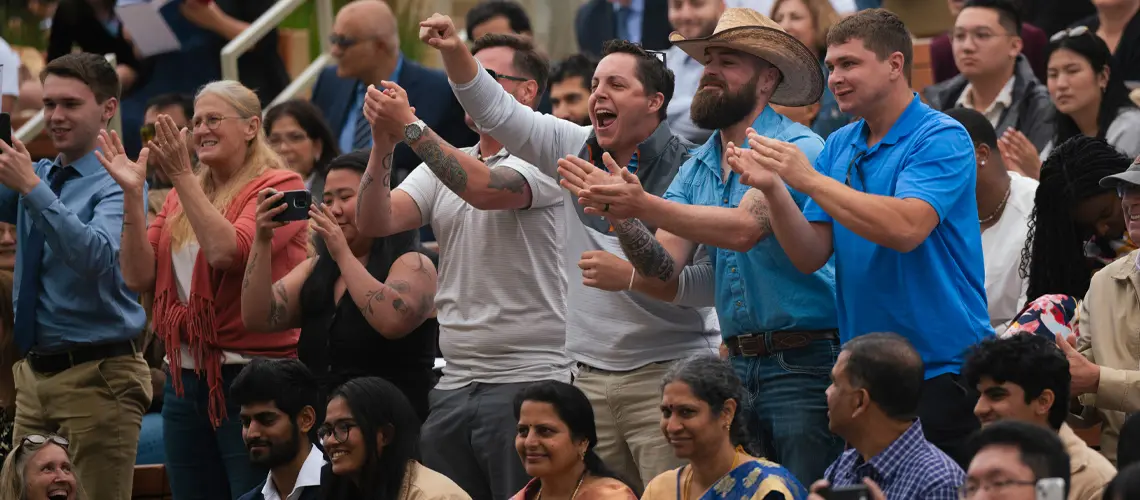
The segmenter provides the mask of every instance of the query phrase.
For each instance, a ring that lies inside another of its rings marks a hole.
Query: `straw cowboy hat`
[[[710,47],[721,47],[748,53],[771,63],[782,73],[783,78],[770,99],[772,103],[787,106],[803,106],[816,103],[822,95],[824,88],[823,75],[818,61],[810,49],[786,32],[776,23],[766,16],[748,8],[728,8],[722,15],[712,35],[701,38],[687,39],[678,32],[673,32],[669,38],[671,42],[696,60],[706,64],[708,57],[704,51]]]

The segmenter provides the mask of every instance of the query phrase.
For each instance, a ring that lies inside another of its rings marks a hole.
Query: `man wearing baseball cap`
[[[826,398],[829,374],[839,352],[833,266],[830,262],[810,274],[800,273],[771,235],[767,203],[762,192],[742,184],[729,165],[746,145],[749,130],[795,145],[811,160],[823,149],[823,140],[809,129],[777,113],[769,104],[800,107],[819,101],[824,81],[811,51],[769,18],[751,9],[727,8],[711,36],[689,39],[676,32],[670,38],[674,45],[705,66],[689,112],[696,126],[716,131],[681,168],[663,198],[646,193],[636,177],[623,170],[620,184],[594,184],[593,169],[561,169],[566,181],[575,186],[588,210],[609,216],[636,272],[632,288],[653,281],[666,282],[680,272],[700,244],[706,245],[715,269],[715,302],[728,355],[752,396],[748,429],[766,457],[780,463],[803,481],[816,480],[843,449],[843,441],[829,431]],[[797,190],[787,189],[801,209],[808,198]],[[694,292],[682,287],[675,301]],[[657,227],[656,240],[646,227]],[[710,214],[723,214],[712,224]],[[619,277],[629,280],[632,270]]]

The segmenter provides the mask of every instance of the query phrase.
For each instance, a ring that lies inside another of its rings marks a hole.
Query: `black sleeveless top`
[[[317,244],[319,258],[315,268],[302,287],[300,301],[303,320],[298,346],[298,357],[318,378],[325,394],[349,379],[362,376],[378,376],[394,384],[406,395],[422,422],[426,417],[428,408],[428,393],[435,383],[433,370],[437,327],[435,322],[425,322],[404,337],[396,340],[387,339],[371,327],[346,290],[339,302],[334,303],[334,285],[342,273],[320,240]],[[366,267],[372,276],[383,283],[386,279],[391,266],[400,256],[416,249],[416,232],[410,231],[375,240]]]

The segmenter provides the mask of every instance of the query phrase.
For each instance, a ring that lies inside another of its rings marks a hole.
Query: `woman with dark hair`
[[[518,423],[518,433],[515,439],[515,446],[528,474],[534,478],[510,500],[566,499],[577,500],[637,500],[635,493],[611,471],[604,464],[594,450],[597,443],[597,435],[593,410],[587,397],[581,390],[567,383],[555,381],[541,381],[526,387],[514,397],[514,413]]]
[[[400,390],[389,382],[378,377],[364,377],[350,380],[333,391],[328,402],[324,423],[316,432],[330,461],[322,482],[323,498],[330,500],[470,500],[469,496],[451,480],[419,463],[420,422],[407,399]]]
[[[1050,40],[1047,50],[1047,87],[1056,109],[1054,137],[1039,154],[1025,136],[1015,131],[1004,134],[999,143],[1003,158],[1011,169],[1032,177],[1037,177],[1043,160],[1048,158],[1053,148],[1076,136],[1083,136],[1103,139],[1130,158],[1140,155],[1140,134],[1135,133],[1140,127],[1140,110],[1129,100],[1128,93],[1106,43],[1087,27],[1081,26],[1056,33]]]
[[[1136,247],[1125,238],[1125,223],[1120,198],[1115,188],[1102,186],[1101,178],[1123,172],[1132,162],[1103,140],[1078,135],[1052,151],[1041,170],[1040,183],[1036,191],[1034,207],[1029,218],[1029,227],[1020,270],[1022,277],[1028,279],[1026,296],[1031,301],[1045,295],[1062,294],[1080,299],[1087,292],[1093,273]]]
[[[265,131],[270,145],[282,158],[290,169],[300,174],[305,181],[306,186],[312,193],[322,193],[325,177],[329,163],[339,155],[333,135],[319,110],[307,100],[295,99],[286,101],[269,108],[264,121]]]
[[[366,238],[357,231],[356,196],[371,151],[361,150],[338,157],[330,163],[323,190],[323,204],[310,208],[311,224],[319,237],[315,254],[274,283],[268,273],[248,273],[242,295],[242,310],[253,313],[244,316],[245,325],[253,331],[274,331],[284,328],[301,327],[297,356],[321,379],[325,391],[356,375],[380,376],[400,387],[421,419],[426,418],[429,392],[434,384],[435,323],[424,323],[432,311],[436,285],[436,269],[429,259],[415,250],[415,232],[405,232],[382,238]],[[255,250],[269,243],[275,229],[284,224],[271,219],[285,208],[275,204],[282,195],[265,193],[257,211],[257,242],[249,262],[250,268],[270,269],[273,257],[270,252]]]
[[[742,446],[748,441],[742,412],[747,395],[740,379],[730,364],[712,356],[698,355],[676,362],[666,373],[663,384],[661,428],[678,458],[690,460],[689,465],[662,473],[650,482],[642,496],[642,500],[727,500],[731,499],[802,500],[808,497],[806,489],[788,470],[775,463],[749,455]]]

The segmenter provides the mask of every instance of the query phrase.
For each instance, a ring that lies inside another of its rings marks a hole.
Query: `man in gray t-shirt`
[[[440,328],[440,347],[446,362],[441,380],[429,395],[430,412],[422,430],[421,452],[424,465],[449,477],[477,500],[511,498],[529,480],[513,444],[518,429],[512,399],[526,384],[541,380],[571,381],[571,362],[565,355],[565,282],[560,255],[563,197],[557,183],[530,164],[514,156],[493,139],[483,135],[475,147],[458,149],[448,144],[416,117],[402,89],[392,82],[382,82],[384,89],[369,89],[364,107],[376,145],[361,184],[357,226],[369,236],[383,236],[430,225],[440,243],[439,287],[434,299]],[[498,75],[497,87],[513,94],[511,101],[525,107],[537,105],[550,68],[524,39],[500,36],[482,39],[473,47],[479,58]],[[425,161],[394,190],[389,190],[392,148],[399,141],[405,142]]]

